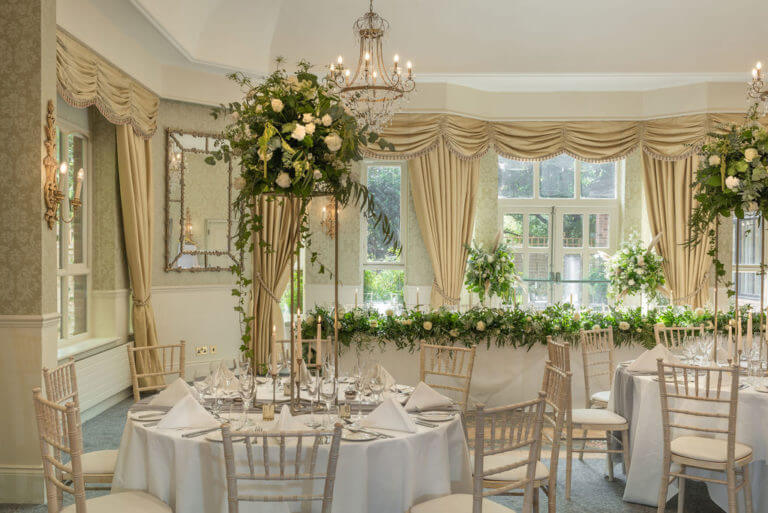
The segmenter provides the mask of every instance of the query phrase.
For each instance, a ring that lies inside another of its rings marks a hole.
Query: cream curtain
[[[299,215],[301,207],[300,200],[281,197],[269,197],[261,196],[256,201],[256,213],[262,216],[263,230],[259,233],[254,233],[253,277],[253,309],[254,323],[251,341],[255,363],[265,363],[269,361],[270,339],[273,324],[282,321],[279,305],[280,296],[286,287],[290,276],[290,257],[295,248],[299,235]],[[260,241],[268,243],[271,250],[265,251],[260,248]]]
[[[57,88],[60,95],[73,107],[84,108],[94,104],[106,119],[117,125],[130,125],[142,138],[149,139],[156,130],[159,101],[158,96],[59,27],[57,31]]]
[[[434,273],[434,279],[431,296],[431,306],[436,307],[459,304],[468,253],[465,247],[471,240],[474,223],[479,172],[478,160],[462,160],[440,143],[434,150],[410,161],[408,167],[416,214],[424,242],[429,254]]]
[[[675,304],[687,304],[695,308],[703,306],[709,295],[709,279],[708,272],[712,263],[711,258],[707,254],[707,245],[703,242],[689,249],[684,244],[691,234],[688,226],[692,211],[695,206],[691,187],[698,162],[697,156],[691,156],[679,161],[670,161],[660,160],[644,154],[644,181],[648,216],[653,236],[663,233],[658,246],[659,252],[665,260],[664,273]]]
[[[153,216],[153,196],[150,141],[141,139],[129,126],[121,125],[116,127],[117,139],[118,172],[126,253],[133,297],[133,319],[135,346],[140,347],[157,345],[157,337],[154,312],[151,301]],[[157,360],[138,360],[139,372],[155,372],[160,370]],[[155,378],[156,381],[145,385],[160,383],[160,378]]]

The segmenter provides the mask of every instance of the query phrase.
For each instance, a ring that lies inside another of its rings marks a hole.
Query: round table
[[[358,513],[405,512],[413,505],[431,498],[452,493],[471,493],[471,473],[468,451],[459,416],[434,428],[419,426],[416,433],[379,430],[395,437],[364,442],[341,442],[334,492],[333,512]],[[181,430],[147,427],[129,418],[124,429],[112,488],[114,492],[128,490],[142,490],[154,495],[168,504],[176,511],[188,513],[227,512],[227,494],[222,442],[208,440],[205,436],[183,439]],[[286,504],[241,503],[240,512],[287,511]],[[321,445],[316,464],[321,467],[327,463],[327,445]],[[260,484],[262,493],[271,493],[266,487],[281,486],[274,493],[286,493],[286,485]],[[250,419],[258,424],[262,422],[258,414],[251,414]],[[320,511],[320,502],[314,504],[312,511]]]
[[[609,408],[628,419],[630,426],[631,467],[628,474],[623,499],[627,501],[652,506],[657,506],[662,471],[663,435],[659,384],[652,375],[635,375],[620,366],[616,371]],[[768,416],[768,393],[761,393],[751,386],[739,391],[737,427],[737,440],[752,447],[754,460],[750,467],[754,511],[768,511],[768,433],[765,429],[765,420]],[[726,511],[728,510],[727,490],[724,485],[707,483],[710,496],[715,503]],[[689,468],[690,474],[723,478],[723,474]],[[669,488],[668,499],[677,494],[676,480]],[[740,511],[744,511],[743,494],[739,492]]]

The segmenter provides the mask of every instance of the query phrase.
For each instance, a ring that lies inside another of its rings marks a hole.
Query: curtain
[[[253,234],[254,245],[253,264],[253,309],[254,323],[251,341],[255,363],[265,363],[269,362],[270,340],[273,325],[277,327],[277,323],[283,323],[279,307],[280,296],[285,289],[290,277],[290,260],[299,236],[299,215],[301,208],[301,200],[282,197],[261,196],[256,200],[256,213],[262,217],[263,228],[261,232]],[[259,246],[262,241],[269,244],[269,251],[265,251]],[[280,325],[278,336],[283,331]]]
[[[657,159],[644,154],[644,179],[647,209],[652,236],[662,233],[658,247],[660,255],[665,259],[664,272],[668,287],[672,292],[673,304],[687,304],[695,308],[703,306],[709,295],[709,279],[708,272],[712,263],[711,258],[707,254],[707,245],[702,243],[690,248],[684,245],[690,234],[689,223],[692,211],[695,206],[691,187],[698,160],[697,156],[693,155],[679,161],[669,161]]]
[[[118,174],[120,190],[126,254],[133,297],[132,307],[135,344],[137,348],[158,345],[154,312],[151,302],[152,264],[153,210],[153,198],[151,156],[151,142],[138,136],[131,127],[124,125],[116,126],[117,140]],[[136,362],[140,373],[160,371],[160,365],[156,358],[141,358]],[[162,384],[162,377],[146,378],[144,385]]]
[[[440,143],[434,150],[409,162],[409,173],[416,214],[424,242],[429,254],[434,273],[434,279],[431,296],[431,306],[458,305],[463,282],[468,254],[465,247],[471,240],[474,223],[479,172],[478,160],[462,160]]]

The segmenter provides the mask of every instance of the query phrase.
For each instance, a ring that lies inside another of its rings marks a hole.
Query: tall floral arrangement
[[[609,293],[616,298],[620,298],[626,295],[644,294],[652,299],[658,299],[659,293],[665,291],[665,279],[663,273],[663,258],[650,247],[646,246],[636,233],[632,233],[620,246],[619,250],[608,260]]]
[[[468,253],[467,270],[465,276],[465,283],[467,291],[477,293],[481,302],[485,300],[486,295],[490,298],[497,296],[507,301],[514,293],[514,284],[519,278],[516,273],[513,254],[510,247],[506,243],[500,242],[492,250],[485,249],[481,243],[475,243],[466,246]]]
[[[252,252],[254,248],[253,236],[263,229],[263,219],[253,207],[258,197],[265,197],[270,201],[283,201],[287,197],[299,201],[298,229],[300,234],[299,248],[312,246],[307,207],[311,198],[320,195],[332,198],[341,207],[354,204],[383,231],[385,243],[398,244],[389,220],[381,211],[369,190],[351,175],[351,162],[362,159],[361,146],[375,143],[382,149],[395,149],[366,126],[360,126],[326,82],[311,71],[311,64],[300,61],[295,72],[288,73],[279,59],[277,70],[256,83],[240,72],[228,76],[243,89],[244,99],[214,108],[213,117],[225,117],[229,122],[224,132],[223,141],[206,160],[210,165],[220,161],[239,160],[241,171],[234,184],[238,192],[233,204],[238,217],[235,245],[240,250]],[[238,286],[232,293],[240,298],[236,308],[243,322],[242,349],[246,352],[250,346],[252,314],[246,311],[247,289],[253,282],[242,267],[235,265],[231,269],[238,278]],[[310,261],[319,265],[319,273],[325,271],[315,251],[310,251]],[[260,251],[270,252],[269,244],[261,240]]]

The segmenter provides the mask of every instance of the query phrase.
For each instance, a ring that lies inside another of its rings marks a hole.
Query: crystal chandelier
[[[763,75],[761,62],[757,62],[752,71],[752,79],[748,86],[747,93],[750,99],[754,100],[756,107],[761,105],[764,113],[768,112],[768,89],[766,86]]]
[[[355,71],[344,67],[342,56],[338,56],[337,63],[330,65],[329,81],[331,85],[362,126],[366,126],[373,131],[379,131],[389,123],[408,93],[414,91],[415,85],[412,76],[412,64],[408,60],[404,74],[399,57],[395,53],[393,67],[389,71],[384,64],[382,41],[389,29],[389,22],[373,11],[373,0],[370,0],[369,11],[357,19],[353,26],[353,34],[359,38],[359,57]]]

